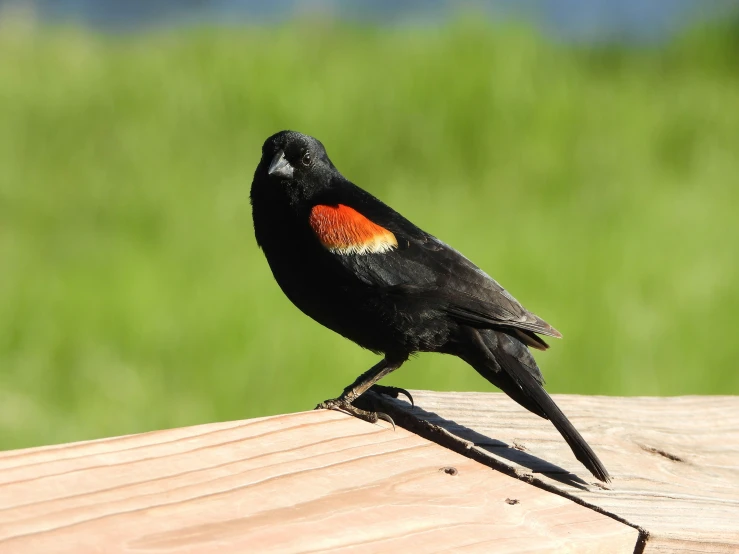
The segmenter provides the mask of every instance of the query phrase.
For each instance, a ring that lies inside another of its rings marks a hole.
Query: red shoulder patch
[[[358,254],[381,253],[397,248],[397,240],[392,232],[374,223],[354,209],[341,204],[335,205],[318,205],[312,208],[309,220],[310,225],[323,246],[332,252],[340,254]]]

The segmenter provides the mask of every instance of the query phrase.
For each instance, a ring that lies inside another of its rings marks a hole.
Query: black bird
[[[360,410],[351,403],[384,376],[399,368],[415,352],[435,352],[456,355],[522,406],[553,423],[581,462],[601,481],[609,481],[609,475],[601,461],[543,388],[543,377],[528,347],[544,350],[549,346],[538,334],[561,338],[560,332],[526,309],[499,284],[460,253],[413,224],[391,208],[341,175],[328,157],[324,146],[316,138],[285,130],[266,139],[252,184],[251,195],[256,241],[263,250],[276,281],[289,299],[309,317],[365,348],[384,355],[384,359],[364,373],[337,398],[323,402],[318,407],[339,409],[374,423],[382,414]],[[377,390],[397,396],[398,388],[375,386]]]

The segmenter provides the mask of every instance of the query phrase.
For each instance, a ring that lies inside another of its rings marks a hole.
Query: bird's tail
[[[477,355],[464,357],[482,376],[509,395],[514,400],[532,412],[544,418],[549,419],[571,448],[575,456],[595,477],[604,482],[610,481],[610,477],[605,467],[591,448],[545,390],[541,373],[533,357],[524,344],[502,331],[486,329],[472,331],[478,334],[477,347]]]

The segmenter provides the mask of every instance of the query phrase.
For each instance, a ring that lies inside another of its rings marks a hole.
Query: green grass
[[[650,395],[739,393],[737,318],[739,310],[739,166],[738,53],[730,33],[697,32],[665,46],[640,49],[571,47],[550,43],[526,31],[461,22],[442,29],[384,30],[326,25],[200,30],[104,38],[81,31],[3,28],[0,33],[0,449],[307,409],[338,392],[377,358],[307,319],[281,295],[253,238],[248,194],[263,139],[277,130],[292,128],[320,137],[341,172],[480,264],[528,307],[560,329],[566,338],[538,357],[551,391],[589,394]],[[386,381],[410,388],[492,391],[492,387],[459,360],[439,355],[421,355]]]

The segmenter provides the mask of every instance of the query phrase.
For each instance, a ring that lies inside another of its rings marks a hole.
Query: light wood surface
[[[317,411],[236,422],[220,423],[72,444],[0,453],[0,553],[100,552],[107,553],[360,552],[574,552],[633,553],[639,531],[605,515],[490,468],[400,428],[368,424],[338,412]],[[420,395],[428,407],[433,397]]]
[[[412,410],[405,402],[392,400],[386,411],[404,425],[402,410],[437,425],[468,443],[468,454],[501,469],[602,510],[644,530],[649,534],[643,552],[739,552],[739,397],[630,398],[554,395],[555,400],[594,449],[613,477],[613,482],[604,488],[575,459],[566,443],[549,422],[531,414],[501,393],[436,393],[425,391],[412,391],[418,407]],[[434,440],[446,441],[439,434]]]

